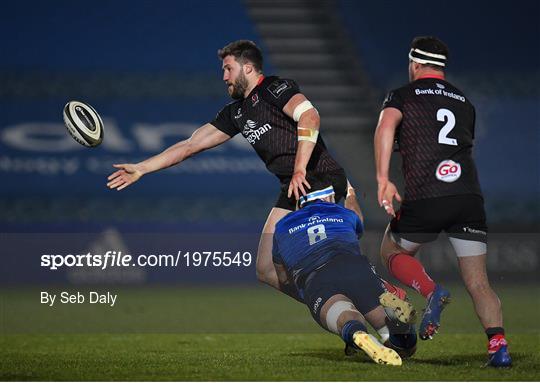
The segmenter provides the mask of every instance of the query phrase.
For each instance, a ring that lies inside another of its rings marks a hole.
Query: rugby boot
[[[495,335],[489,340],[488,347],[488,365],[494,367],[511,367],[512,363],[512,360],[508,351],[508,345],[504,335]]]
[[[451,293],[438,284],[429,299],[426,307],[424,311],[419,331],[419,335],[422,340],[429,340],[437,333],[440,326],[440,319],[441,313],[445,306],[451,302],[450,295]]]
[[[353,336],[353,340],[356,346],[367,354],[375,363],[389,365],[398,366],[402,365],[402,360],[396,351],[381,344],[374,336],[362,331],[356,331]]]
[[[385,310],[388,316],[392,319],[396,319],[400,322],[406,324],[412,324],[416,322],[416,311],[413,305],[406,300],[406,294],[402,299],[393,293],[387,291],[379,296],[379,301]]]
[[[395,295],[400,299],[405,300],[407,299],[407,294],[405,290],[399,287],[394,285],[387,281],[381,278],[381,282],[382,281],[384,286],[387,291]]]
[[[416,352],[417,338],[416,329],[414,325],[409,325],[404,329],[400,329],[400,331],[396,333],[391,331],[388,339],[384,343],[385,346],[390,348],[396,351],[400,356],[403,359],[411,357]]]

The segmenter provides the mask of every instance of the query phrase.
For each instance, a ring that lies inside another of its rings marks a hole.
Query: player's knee
[[[356,309],[353,305],[349,310],[345,311],[342,312],[337,319],[337,326],[338,331],[341,331],[341,328],[348,322],[352,320],[354,320],[361,321],[363,317],[362,316]]]
[[[363,320],[361,315],[353,304],[349,301],[340,300],[332,303],[328,302],[323,307],[322,311],[326,311],[326,315],[321,316],[321,322],[325,323],[327,329],[331,332],[336,334],[340,334],[341,329],[346,322],[353,320]],[[331,307],[324,307],[329,305]]]

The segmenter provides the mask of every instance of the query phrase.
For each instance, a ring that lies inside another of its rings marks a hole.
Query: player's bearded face
[[[237,78],[233,81],[228,82],[228,92],[231,97],[236,100],[244,98],[244,94],[248,87],[248,82],[246,77],[242,69],[241,69]]]

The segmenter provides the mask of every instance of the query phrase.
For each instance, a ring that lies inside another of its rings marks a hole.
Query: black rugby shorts
[[[471,241],[487,243],[487,226],[483,198],[479,195],[468,194],[462,195],[448,196],[411,201],[404,201],[390,224],[391,233],[396,237],[415,243],[424,243],[434,241],[442,230],[450,237]]]

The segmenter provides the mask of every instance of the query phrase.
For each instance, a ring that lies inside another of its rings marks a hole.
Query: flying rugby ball
[[[94,147],[99,145],[103,139],[103,122],[101,118],[94,108],[88,104],[80,101],[69,101],[65,106],[63,112],[63,117],[66,128],[75,141],[87,147]]]

